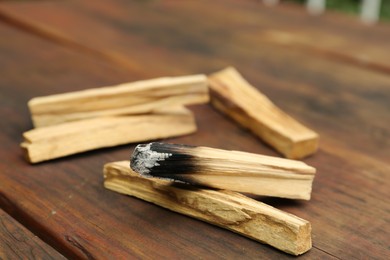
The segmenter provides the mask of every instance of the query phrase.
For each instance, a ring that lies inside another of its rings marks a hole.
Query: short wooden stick
[[[211,101],[214,107],[226,114],[243,126],[249,129],[267,143],[288,158],[295,159],[299,159],[312,154],[317,150],[319,137],[318,134],[304,126],[285,113],[275,105],[264,95],[254,87],[249,84],[235,69],[230,67],[209,76],[209,83],[211,90]]]
[[[207,78],[203,75],[191,75],[187,76],[160,78],[140,81],[113,86],[90,89],[79,91],[33,98],[28,103],[33,122],[35,127],[39,127],[53,125],[65,122],[105,116],[109,116],[139,114],[151,113],[162,108],[169,106],[181,106],[208,102],[209,98],[207,84]]]
[[[175,108],[171,111],[165,111],[153,114],[133,116],[121,116],[101,117],[70,122],[44,127],[33,129],[24,133],[23,136],[25,140],[21,145],[24,149],[29,162],[34,163],[62,157],[78,153],[105,147],[110,147],[135,142],[139,142],[159,139],[188,134],[195,132],[196,128],[195,120],[193,114],[188,110],[184,108]]]

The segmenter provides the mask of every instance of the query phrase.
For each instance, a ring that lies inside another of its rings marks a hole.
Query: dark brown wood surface
[[[284,110],[320,134],[321,138],[320,151],[304,161],[318,169],[310,202],[257,198],[265,202],[309,220],[313,228],[313,249],[301,257],[305,259],[342,258],[389,258],[390,210],[389,200],[390,110],[390,26],[383,24],[367,28],[356,20],[336,14],[330,14],[320,17],[310,17],[301,9],[288,5],[269,9],[254,1],[96,1],[11,2],[0,4],[0,85],[1,141],[0,158],[0,207],[65,256],[88,258],[126,258],[133,257],[156,258],[290,258],[286,254],[219,228],[168,211],[142,201],[105,190],[102,185],[102,165],[107,162],[127,159],[134,144],[90,152],[31,166],[23,159],[19,144],[22,132],[32,128],[26,104],[32,97],[161,76],[212,72],[230,65],[234,66],[249,80]],[[193,107],[199,126],[197,134],[166,140],[173,142],[240,150],[278,156],[273,150],[207,105]]]
[[[0,259],[66,259],[51,247],[45,243],[16,221],[12,218],[6,213],[0,209]]]

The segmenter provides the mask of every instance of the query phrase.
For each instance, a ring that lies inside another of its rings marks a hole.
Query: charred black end
[[[157,177],[178,180],[186,182],[190,182],[189,178],[185,177],[186,174],[193,174],[201,171],[200,162],[196,155],[196,147],[186,145],[159,143],[150,143],[148,144],[141,144],[136,147],[131,157],[131,168],[135,171],[146,177]]]
[[[195,154],[195,148],[197,147],[179,144],[151,143],[151,150],[158,153],[169,154],[171,155],[167,158],[158,162],[158,165],[154,166],[151,170],[149,174],[155,176],[175,179],[187,182],[184,176],[179,176],[182,175],[199,172],[200,169],[199,162]]]

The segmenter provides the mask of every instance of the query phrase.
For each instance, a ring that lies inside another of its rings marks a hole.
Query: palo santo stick
[[[150,113],[162,107],[204,103],[209,101],[207,82],[207,78],[203,75],[193,75],[191,76],[186,76],[166,78],[160,78],[129,83],[114,86],[99,88],[35,98],[31,99],[28,103],[34,126],[38,127],[52,125],[64,122],[102,116],[124,115]]]
[[[312,184],[316,170],[302,162],[286,159],[255,154],[236,151],[230,151],[205,147],[196,147],[183,145],[160,143],[151,143],[147,144],[141,144],[136,147],[132,155],[131,160],[132,169],[137,172],[146,177],[157,177],[178,180],[193,184],[260,195],[297,199],[309,200],[312,188]]]
[[[293,159],[298,159],[314,153],[317,149],[318,145],[318,134],[304,126],[289,116],[277,107],[264,95],[246,81],[235,69],[230,67],[209,76],[209,81],[211,92],[211,101],[214,107],[228,115],[243,126],[249,129],[274,148],[288,158]]]
[[[196,124],[192,113],[186,109],[182,108],[169,113],[165,111],[161,114],[155,114],[135,116],[102,117],[77,121],[69,122],[57,125],[39,128],[28,131],[23,134],[25,141],[20,145],[25,149],[28,159],[31,163],[35,163],[95,149],[114,146],[128,143],[146,141],[188,134],[192,133],[196,131]]]
[[[169,181],[153,178],[145,178],[134,172],[129,167],[129,161],[108,163],[104,167],[104,186],[109,189],[120,193],[133,196],[158,205],[168,209],[221,227],[274,247],[290,254],[297,255],[303,254],[311,248],[311,226],[309,222],[305,220],[272,207],[237,193],[229,191],[219,191],[204,189],[194,188],[190,185],[184,185],[174,184]]]

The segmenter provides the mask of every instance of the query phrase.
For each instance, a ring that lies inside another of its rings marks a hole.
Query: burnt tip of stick
[[[155,151],[151,148],[154,143],[150,143],[148,144],[140,144],[136,146],[130,160],[131,164],[130,165],[131,169],[146,177],[153,177],[150,173],[153,167],[161,165],[157,162],[163,161],[173,155],[170,153],[163,153]]]
[[[151,143],[147,144],[140,144],[136,146],[130,160],[130,165],[131,169],[145,177],[158,177],[168,179],[182,180],[182,178],[177,176],[179,175],[194,172],[196,165],[193,155],[191,155],[191,150],[196,147],[176,144],[156,143]]]

